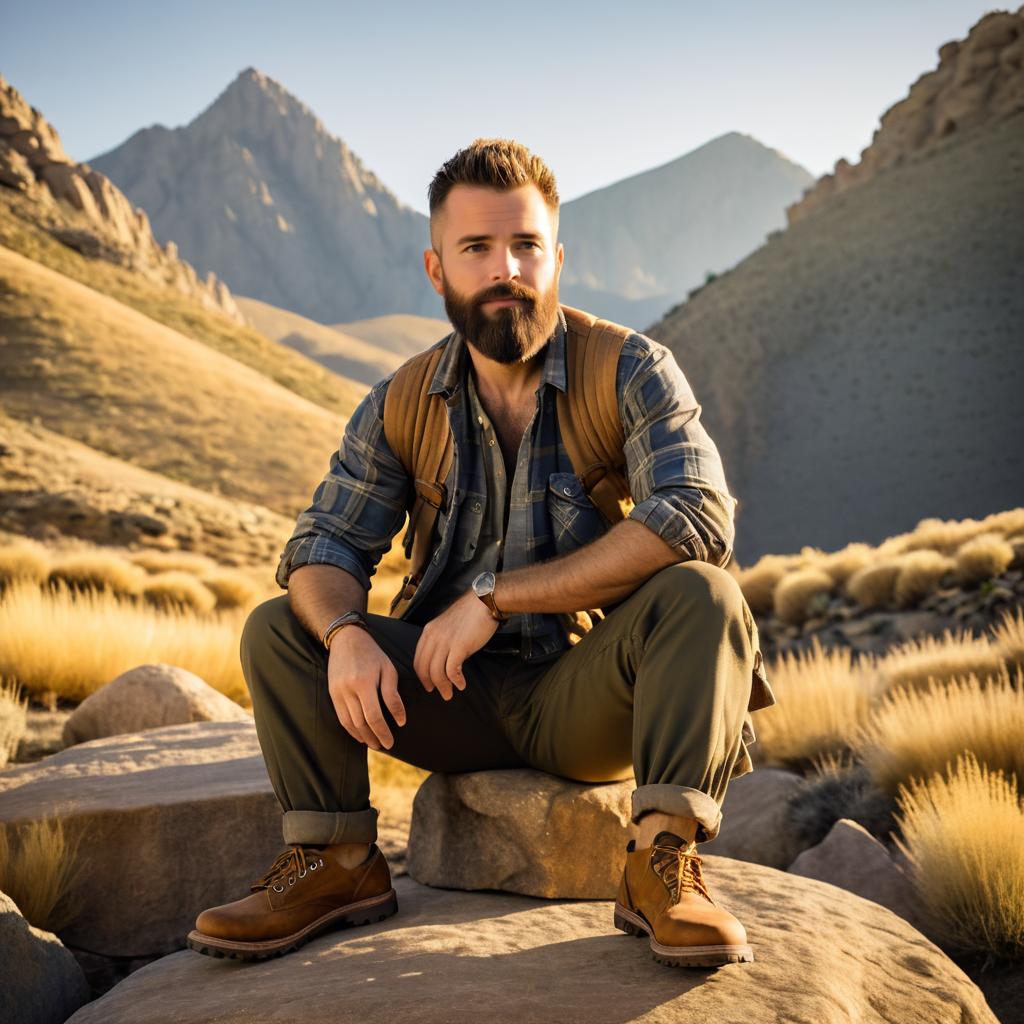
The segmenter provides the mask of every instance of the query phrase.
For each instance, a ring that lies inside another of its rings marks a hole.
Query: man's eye
[[[532,246],[536,248],[540,248],[539,244],[533,241],[527,240],[521,244]]]

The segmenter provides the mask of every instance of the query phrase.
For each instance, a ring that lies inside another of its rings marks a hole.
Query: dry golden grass
[[[787,573],[776,585],[773,596],[773,606],[775,614],[783,621],[792,624],[800,624],[814,613],[813,602],[829,596],[833,586],[832,576],[814,567],[800,569]]]
[[[50,583],[62,583],[73,589],[93,589],[123,595],[139,595],[146,581],[145,573],[126,560],[101,550],[97,549],[55,556],[48,577]]]
[[[216,568],[215,561],[203,555],[184,551],[139,551],[131,554],[130,561],[151,574],[167,572],[186,572],[197,576],[211,571]]]
[[[0,767],[4,766],[14,757],[21,739],[25,733],[27,717],[27,697],[23,696],[20,687],[15,680],[4,679],[0,678]]]
[[[993,532],[985,532],[966,542],[957,550],[955,558],[957,579],[965,586],[973,586],[1005,572],[1014,557],[1014,549],[1001,534]]]
[[[221,609],[240,608],[252,608],[264,596],[251,578],[241,573],[229,570],[221,570],[201,575],[200,580],[204,587],[214,595],[217,607]]]
[[[1018,796],[1019,777],[1010,779],[980,763],[972,753],[961,755],[946,775],[936,773],[926,780],[914,780],[897,794],[897,820],[903,837],[895,836],[895,843],[911,862],[911,874],[930,933],[949,948],[1018,960],[1024,955],[1024,805]]]
[[[849,648],[825,652],[815,636],[808,651],[786,652],[770,666],[768,673],[778,700],[776,704],[757,712],[755,727],[762,756],[767,760],[784,764],[802,765],[817,758],[838,755],[847,749],[855,727],[866,718],[872,698],[870,659],[854,664]]]
[[[846,582],[846,591],[855,602],[865,608],[874,608],[889,604],[894,600],[895,586],[901,567],[901,560],[897,557],[869,565],[853,573]]]
[[[825,555],[815,567],[827,573],[837,587],[842,587],[853,574],[871,563],[874,559],[874,549],[865,543],[854,542],[839,550]]]
[[[974,674],[982,681],[998,677],[1007,664],[1006,650],[998,643],[982,637],[975,637],[967,630],[952,631],[947,628],[940,637],[926,636],[916,638],[894,647],[877,664],[876,690],[881,694],[898,688],[912,689],[925,687],[933,677],[941,682]]]
[[[179,608],[203,614],[213,611],[217,603],[216,596],[193,575],[182,571],[169,571],[156,574],[145,580],[142,589],[142,595],[149,604],[162,609]]]
[[[201,617],[185,611],[161,611],[145,604],[122,600],[108,593],[93,591],[74,592],[62,587],[50,592],[24,582],[11,584],[0,603],[0,676],[12,676],[33,696],[52,691],[60,697],[78,702],[128,669],[144,663],[163,662],[189,670],[246,708],[251,703],[238,658],[238,646],[245,615],[241,612],[220,612]]]
[[[883,696],[850,740],[861,762],[867,767],[876,786],[887,793],[895,794],[899,785],[914,776],[923,776],[941,770],[963,750],[971,751],[990,767],[1014,773],[1024,782],[1024,677],[1019,670],[1014,680],[1004,666],[998,677],[980,681],[975,674],[949,681],[932,680],[925,689],[898,688]]]
[[[1024,666],[1024,610],[1019,607],[1012,612],[1006,608],[1000,612],[1000,620],[992,628],[992,634],[1004,660],[1010,666]]]
[[[368,763],[372,790],[377,791],[384,788],[417,788],[428,776],[429,772],[393,758],[382,752],[370,749],[368,753]]]
[[[15,579],[27,579],[39,583],[45,581],[50,569],[50,557],[45,547],[40,543],[27,539],[0,546],[0,585]]]
[[[68,896],[78,870],[76,856],[79,840],[71,840],[59,819],[44,819],[21,826],[0,825],[0,889],[16,902],[23,917],[33,925],[54,933],[73,920],[80,909]]]
[[[748,606],[755,615],[767,614],[773,610],[773,597],[776,586],[794,564],[794,556],[765,555],[752,566],[740,572],[739,582]]]
[[[908,607],[916,604],[936,591],[945,575],[953,571],[955,564],[952,559],[934,550],[924,549],[910,552],[903,556],[895,582],[893,596],[898,607]]]

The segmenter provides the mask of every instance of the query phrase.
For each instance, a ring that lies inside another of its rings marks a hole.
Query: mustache
[[[480,293],[475,300],[478,306],[488,301],[500,299],[517,299],[532,303],[536,303],[537,295],[533,290],[513,282],[509,282],[494,286]]]

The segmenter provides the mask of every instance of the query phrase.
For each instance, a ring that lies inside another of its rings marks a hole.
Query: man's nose
[[[499,281],[520,277],[520,268],[518,259],[509,248],[496,249],[495,261],[490,270],[491,281]]]

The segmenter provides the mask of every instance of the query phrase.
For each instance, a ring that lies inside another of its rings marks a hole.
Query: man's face
[[[532,184],[509,191],[462,185],[453,186],[435,220],[432,237],[435,248],[425,251],[425,265],[433,286],[442,296],[450,321],[480,353],[495,361],[509,364],[529,360],[544,344],[556,328],[558,309],[558,280],[564,256],[562,246],[554,242],[556,226],[540,191]]]

